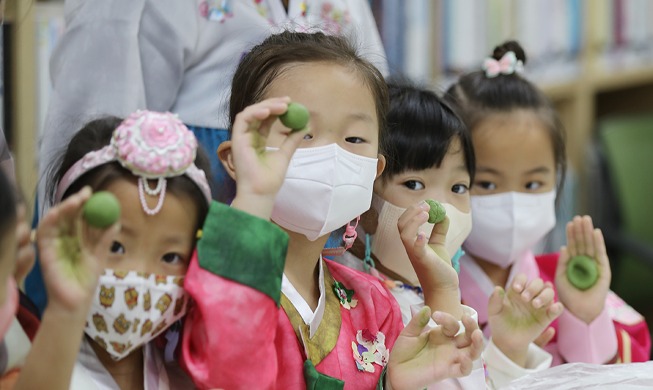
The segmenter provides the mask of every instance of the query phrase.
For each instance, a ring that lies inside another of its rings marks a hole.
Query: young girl
[[[51,192],[56,204],[84,186],[113,193],[121,205],[120,230],[110,247],[112,252],[103,265],[104,270],[86,318],[85,335],[73,376],[73,388],[94,388],[111,389],[142,388],[153,389],[186,388],[192,386],[175,366],[164,363],[164,353],[150,342],[184,315],[188,301],[182,283],[199,228],[206,214],[211,197],[204,170],[207,165],[198,150],[194,135],[173,114],[139,111],[124,120],[112,117],[92,121],[79,131],[71,141],[51,182]],[[175,342],[166,345],[166,361],[171,361]],[[174,338],[175,332],[166,335],[167,339]]]
[[[269,38],[243,58],[233,80],[231,104],[232,141],[221,145],[218,153],[228,171],[237,181],[237,194],[231,208],[213,203],[186,279],[186,287],[197,304],[186,320],[183,342],[184,364],[200,388],[340,388],[373,389],[379,384],[394,388],[418,388],[444,378],[469,374],[471,362],[479,356],[482,342],[476,324],[467,316],[462,317],[466,331],[455,337],[459,327],[455,317],[435,312],[434,319],[443,326],[422,332],[431,314],[426,308],[403,330],[399,309],[387,290],[373,278],[320,257],[329,233],[354,220],[370,206],[374,178],[383,170],[384,158],[379,153],[388,94],[382,76],[341,37],[285,32]],[[275,119],[286,111],[291,99],[309,107],[310,122],[305,130],[292,132]]]
[[[411,317],[411,310],[424,305],[459,316],[464,311],[476,317],[476,312],[472,308],[460,304],[458,276],[453,267],[461,252],[460,247],[472,228],[469,188],[474,175],[475,164],[471,138],[464,124],[448,105],[433,92],[403,83],[390,83],[390,107],[387,117],[387,133],[388,147],[391,151],[386,168],[375,184],[371,210],[372,220],[367,223],[368,232],[361,231],[357,243],[368,241],[368,245],[354,246],[351,254],[346,253],[344,257],[358,256],[375,265],[374,273],[384,280],[399,303],[405,324]],[[503,353],[505,345],[497,345],[491,340],[486,346],[486,362],[492,385],[499,387],[513,378],[550,366],[551,356],[530,343],[561,311],[561,305],[548,312],[553,296],[550,286],[532,283],[510,291],[505,298],[505,309],[495,314],[496,318],[526,316],[538,316],[543,320],[519,330],[532,336],[520,346],[522,354],[528,354],[527,363],[513,361]],[[426,222],[421,214],[429,209],[423,199],[435,199],[442,203],[447,213],[446,220],[435,226]],[[472,376],[458,381],[457,387],[477,388],[483,384],[483,369],[479,367],[477,379]],[[530,302],[537,297],[542,300],[542,308],[534,308]],[[527,290],[533,294],[527,300],[521,300]],[[361,249],[370,254],[365,258]]]
[[[23,255],[17,227],[20,220],[17,210],[18,205],[14,192],[14,186],[0,169],[0,374],[0,389],[68,388],[80,341],[79,334],[83,328],[86,316],[99,274],[99,260],[107,255],[110,243],[117,230],[115,226],[101,231],[94,229],[78,229],[82,226],[80,209],[91,193],[87,188],[50,210],[39,226],[37,243],[41,254],[40,259],[51,300],[43,316],[36,336],[30,341],[30,329],[25,329],[18,319],[19,293],[14,276],[23,274],[16,266]],[[67,237],[81,237],[80,244],[81,254],[77,268],[84,278],[78,278],[68,272],[70,259],[60,255],[57,250],[58,242]],[[52,365],[51,356],[57,356],[57,365]]]
[[[515,42],[508,42],[494,49],[493,56],[485,61],[484,70],[464,75],[447,93],[459,104],[464,120],[471,130],[476,156],[476,177],[472,192],[473,229],[464,246],[466,254],[461,260],[460,282],[463,300],[479,312],[479,323],[498,345],[500,337],[508,343],[514,336],[508,332],[498,334],[490,316],[496,306],[491,298],[489,308],[487,302],[496,285],[502,287],[511,283],[521,285],[527,280],[514,277],[523,272],[530,281],[539,277],[554,284],[557,298],[567,309],[553,325],[555,336],[545,348],[553,354],[553,365],[569,362],[609,363],[649,360],[650,340],[647,326],[642,317],[609,290],[610,268],[601,231],[593,228],[590,217],[575,217],[567,226],[567,246],[562,248],[560,253],[535,257],[531,250],[555,224],[554,206],[556,191],[563,182],[566,164],[563,131],[555,112],[540,90],[519,75],[526,61],[523,49]],[[598,283],[584,291],[574,287],[566,278],[566,268],[570,257],[584,254],[594,259],[599,271]]]

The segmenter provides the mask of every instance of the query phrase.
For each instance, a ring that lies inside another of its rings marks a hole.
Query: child
[[[51,181],[51,193],[56,204],[84,186],[113,193],[121,205],[120,231],[111,245],[111,254],[103,265],[104,270],[86,318],[85,334],[73,377],[73,389],[95,387],[106,389],[131,388],[166,389],[192,386],[174,365],[166,365],[161,351],[150,342],[184,315],[188,301],[181,284],[195,243],[197,231],[206,215],[211,196],[204,170],[208,164],[198,152],[194,135],[173,114],[138,111],[122,121],[113,117],[91,121],[73,137]],[[170,361],[174,345],[174,341],[166,347],[166,360]],[[174,337],[175,333],[169,333],[166,338]]]
[[[16,226],[20,218],[17,211],[17,201],[14,195],[13,183],[9,182],[4,172],[0,172],[0,344],[0,389],[68,388],[80,340],[75,330],[83,328],[92,293],[97,283],[99,259],[108,254],[108,247],[117,229],[87,231],[94,234],[83,235],[77,228],[80,208],[90,195],[88,188],[72,196],[65,202],[50,210],[39,227],[38,242],[41,254],[40,260],[52,299],[45,312],[34,340],[30,340],[30,332],[18,321],[19,293],[14,276],[21,273],[16,269],[18,259],[22,256]],[[67,272],[69,259],[59,256],[56,246],[59,239],[79,234],[85,238],[80,245],[84,255],[80,257],[78,268],[85,278],[77,279]],[[57,355],[57,364],[52,366],[51,357]]]
[[[373,208],[369,213],[373,216],[367,227],[368,231],[358,235],[358,242],[366,241],[366,233],[374,233],[369,236],[370,244],[362,247],[370,255],[364,259],[376,266],[370,270],[384,280],[399,303],[405,324],[411,317],[411,310],[426,304],[433,309],[448,312],[457,317],[464,311],[475,317],[476,313],[472,308],[460,304],[458,276],[453,266],[461,252],[460,247],[472,228],[469,190],[474,174],[475,164],[471,138],[464,124],[449,106],[433,92],[403,83],[390,83],[390,107],[387,118],[387,135],[388,147],[391,151],[386,168],[374,185]],[[486,354],[501,356],[486,361],[493,385],[499,387],[513,378],[550,366],[551,356],[527,341],[521,347],[523,354],[528,354],[528,365],[513,362],[502,353],[504,345],[495,345],[491,340],[486,346]],[[539,283],[533,297],[523,302],[520,297],[521,290],[511,291],[506,296],[506,310],[496,314],[497,317],[518,316],[521,309],[525,315],[542,316],[553,302],[551,288]],[[448,218],[435,226],[426,222],[424,212],[429,210],[423,199],[435,199],[443,204]],[[533,340],[562,310],[558,306],[544,322],[522,330],[531,334]],[[478,388],[483,379],[483,370],[479,367],[480,378],[469,377],[460,380],[458,386]],[[532,307],[529,303],[537,296],[545,298],[541,311]],[[352,258],[357,246],[351,253],[343,256]],[[358,249],[358,258],[365,258]]]
[[[475,323],[467,315],[462,318],[466,331],[455,337],[459,327],[456,319],[444,313],[434,313],[434,319],[443,326],[422,332],[430,317],[430,310],[424,308],[404,330],[396,302],[377,280],[320,257],[329,233],[354,220],[370,206],[374,178],[383,170],[384,158],[379,153],[388,94],[381,74],[370,63],[360,58],[344,38],[326,35],[285,32],[268,38],[244,57],[233,79],[230,113],[232,141],[220,145],[219,155],[228,172],[237,180],[237,192],[231,208],[213,203],[186,279],[186,288],[197,304],[186,319],[182,347],[185,366],[200,388],[340,388],[373,389],[379,384],[394,388],[419,388],[437,380],[469,374],[471,362],[479,356],[482,343]],[[275,119],[287,110],[290,99],[307,105],[311,118],[307,129],[292,132]]]
[[[464,244],[466,254],[461,260],[460,282],[463,300],[479,312],[479,323],[498,345],[500,338],[509,344],[515,336],[509,331],[498,334],[490,315],[497,306],[495,297],[486,302],[496,286],[523,285],[527,279],[514,277],[523,272],[530,281],[539,277],[554,284],[557,298],[567,309],[553,325],[556,334],[545,349],[553,354],[553,365],[569,362],[585,362],[598,364],[647,360],[650,352],[650,337],[644,319],[609,290],[610,268],[601,231],[593,228],[590,217],[575,217],[567,226],[567,246],[561,248],[560,253],[535,257],[531,250],[555,224],[554,206],[556,191],[563,181],[566,167],[563,130],[553,108],[541,92],[519,74],[526,61],[524,50],[514,40],[497,47],[492,56],[484,62],[484,70],[465,75],[447,91],[449,96],[459,104],[463,118],[471,130],[476,156],[476,176],[471,199],[473,222],[472,232]],[[570,257],[584,254],[594,259],[600,275],[597,284],[586,290],[577,289],[566,279],[566,268]]]

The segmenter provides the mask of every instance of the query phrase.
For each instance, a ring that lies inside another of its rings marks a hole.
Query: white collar
[[[309,338],[312,338],[315,334],[323,317],[325,308],[325,298],[324,273],[322,257],[320,255],[319,266],[319,276],[318,283],[320,294],[315,312],[313,312],[307,302],[299,293],[284,273],[282,279],[281,292],[285,295],[301,316],[305,324],[309,326],[310,331]]]
[[[86,337],[84,337],[73,372],[70,390],[94,389],[101,390],[119,390],[117,383],[103,365],[98,358]],[[168,376],[161,357],[157,352],[152,350],[154,347],[148,342],[143,348],[144,358],[144,390],[166,390],[170,388],[169,383]]]

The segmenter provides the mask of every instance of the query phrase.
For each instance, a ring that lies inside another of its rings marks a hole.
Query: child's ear
[[[218,157],[226,171],[233,180],[237,179],[236,178],[235,171],[235,167],[233,162],[232,151],[232,142],[229,140],[223,142],[219,145],[216,153]]]
[[[384,170],[386,165],[386,161],[385,157],[381,154],[378,154],[377,169],[376,179],[377,177],[378,179]]]

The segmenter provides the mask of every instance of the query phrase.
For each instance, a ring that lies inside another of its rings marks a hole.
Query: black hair
[[[284,32],[270,36],[254,48],[243,57],[233,77],[229,110],[230,130],[238,113],[242,111],[248,106],[261,100],[271,83],[287,70],[289,65],[298,63],[321,62],[332,62],[349,68],[357,74],[369,89],[375,101],[377,118],[379,125],[379,152],[384,154],[384,137],[385,119],[388,106],[388,97],[386,83],[378,69],[368,61],[361,57],[354,46],[345,37],[328,35],[321,33],[307,33],[284,31]]]
[[[487,77],[483,70],[464,74],[446,93],[446,98],[456,109],[472,132],[480,121],[495,113],[508,113],[515,110],[523,109],[533,111],[545,126],[549,132],[554,150],[554,157],[557,171],[559,175],[558,188],[559,193],[565,176],[567,166],[564,128],[553,106],[540,89],[517,73],[507,74],[500,74],[494,77]],[[517,41],[508,41],[494,48],[492,56],[495,60],[500,60],[507,52],[513,52],[518,60],[525,66],[527,60],[525,52]]]
[[[17,199],[14,186],[2,169],[0,169],[0,237],[4,237],[7,232],[16,228],[15,227],[17,222]]]
[[[48,199],[51,204],[55,203],[56,190],[59,182],[69,169],[89,152],[101,149],[110,143],[113,132],[121,123],[123,119],[112,116],[108,116],[90,121],[74,135],[64,152],[53,165],[48,175],[47,190]],[[81,190],[85,186],[89,186],[95,191],[104,189],[112,182],[118,179],[134,180],[134,175],[128,170],[124,168],[117,162],[112,162],[97,167],[85,173],[74,182],[70,186],[63,195],[62,199]],[[208,207],[205,196],[193,181],[188,176],[183,175],[167,179],[167,189],[176,195],[185,194],[191,197],[198,210],[198,223],[200,228],[208,211]],[[202,148],[198,146],[195,163],[198,168],[204,171],[206,175],[210,175],[210,164],[208,158]]]
[[[403,79],[390,79],[388,83],[390,102],[386,123],[386,133],[388,149],[388,154],[386,158],[386,166],[381,178],[387,180],[407,170],[422,170],[440,166],[453,140],[459,140],[466,167],[472,182],[474,177],[475,169],[475,157],[471,137],[464,122],[450,106],[433,91],[426,88],[419,87]]]

